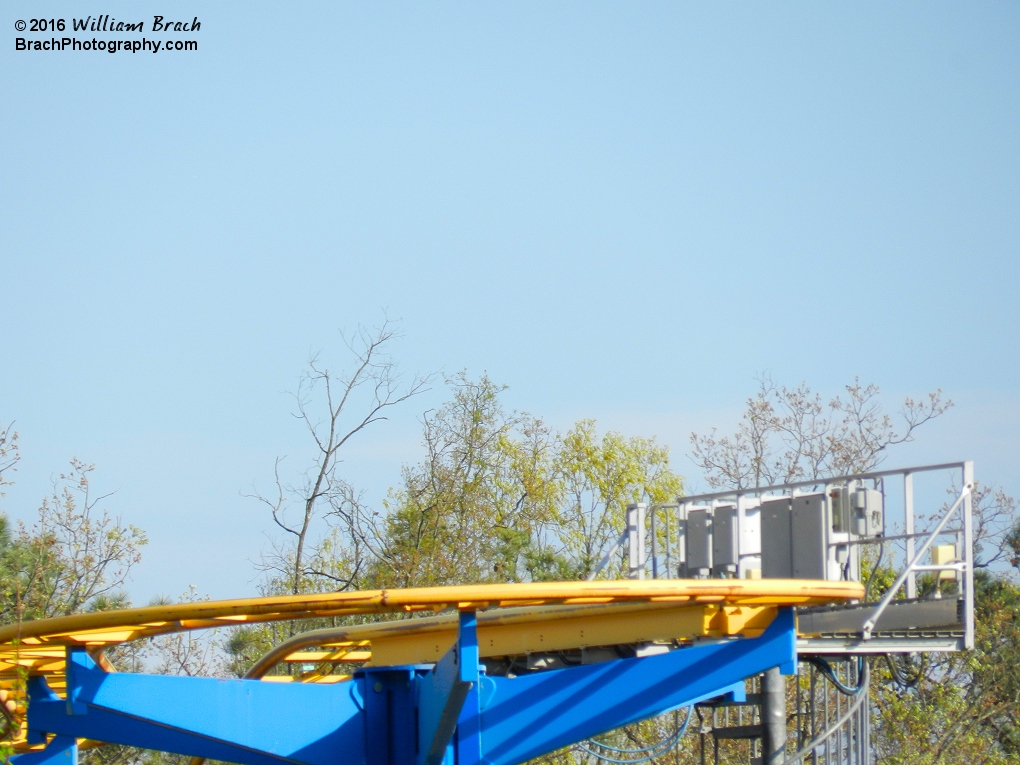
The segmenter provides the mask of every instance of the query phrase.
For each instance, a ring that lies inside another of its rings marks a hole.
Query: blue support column
[[[481,676],[479,666],[479,653],[476,629],[476,613],[463,611],[460,615],[460,625],[458,645],[461,655],[461,682],[470,683],[458,720],[455,738],[455,765],[480,765],[482,752],[479,683]]]
[[[414,734],[416,723],[416,711],[414,705],[414,688],[417,681],[415,667],[387,667],[389,668],[369,669],[358,673],[354,682],[363,686],[364,701],[363,724],[365,746],[364,751],[365,765],[413,765],[415,758],[416,742]],[[355,753],[336,749],[333,756],[345,764],[359,762],[348,758]]]

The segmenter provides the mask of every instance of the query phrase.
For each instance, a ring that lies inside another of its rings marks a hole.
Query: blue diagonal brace
[[[476,624],[475,612],[462,612],[459,617],[459,633],[457,642],[432,669],[418,679],[418,751],[416,759],[416,765],[438,765],[446,756],[450,744],[453,740],[465,702],[477,684],[479,675]],[[477,703],[473,714],[477,717]]]
[[[615,661],[512,678],[483,678],[482,696],[484,700],[480,717],[482,759],[489,765],[514,765],[621,726],[646,719],[731,690],[735,683],[778,666],[787,674],[796,667],[795,626],[792,609],[783,609],[759,638],[743,638],[716,644],[679,649],[663,655]]]
[[[352,762],[364,762],[366,745],[360,683],[326,685],[107,673],[96,666],[82,650],[72,650],[67,658],[68,702],[56,696],[41,677],[29,678],[28,728],[31,739],[39,740],[44,733],[91,739],[251,765],[277,765],[288,762],[303,765],[335,765],[341,752]]]

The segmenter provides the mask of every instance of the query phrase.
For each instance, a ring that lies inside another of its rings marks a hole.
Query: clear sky
[[[13,517],[30,519],[53,477],[73,455],[97,464],[96,487],[116,491],[107,506],[148,531],[152,541],[129,589],[137,603],[193,585],[216,597],[255,593],[253,560],[272,531],[267,517],[243,493],[266,483],[278,454],[302,465],[308,449],[287,399],[310,351],[340,359],[339,329],[399,317],[405,334],[396,355],[408,373],[465,369],[509,385],[508,402],[563,428],[582,416],[632,435],[656,436],[673,447],[676,467],[700,485],[685,454],[691,429],[731,428],[759,373],[833,393],[856,376],[880,384],[890,401],[942,387],[958,407],[886,464],[974,458],[979,477],[1019,494],[1020,5],[1016,3],[340,3],[4,2],[0,8],[0,363],[0,420],[16,419],[25,455],[17,483],[0,506]],[[16,52],[15,38],[66,37],[16,32],[16,21],[89,15],[145,22],[145,33],[76,33],[80,39],[195,39],[197,52]],[[354,444],[343,470],[376,501],[419,454],[417,416],[444,398],[438,389]],[[198,33],[151,34],[155,15],[202,22]]]

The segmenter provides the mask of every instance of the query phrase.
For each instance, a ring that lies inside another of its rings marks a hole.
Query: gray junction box
[[[825,494],[819,493],[766,501],[762,502],[762,578],[794,578],[827,580],[827,499]]]
[[[763,578],[793,578],[790,498],[779,499],[763,501],[761,505],[761,553]]]
[[[712,515],[708,509],[695,509],[688,512],[686,535],[686,558],[687,576],[708,576],[712,567]]]
[[[827,553],[826,512],[827,508],[826,495],[821,493],[794,497],[792,501],[791,514],[791,544],[792,578],[823,580],[827,579]]]
[[[737,573],[739,558],[738,527],[737,508],[733,506],[721,506],[715,508],[713,512],[712,529],[712,571],[714,576],[720,576]]]

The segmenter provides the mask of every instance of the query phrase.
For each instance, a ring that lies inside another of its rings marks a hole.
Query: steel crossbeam
[[[67,700],[54,694],[41,676],[30,679],[28,718],[30,740],[40,744],[52,735],[47,748],[12,758],[14,765],[76,765],[76,737],[252,765],[336,765],[514,765],[603,732],[726,693],[740,695],[744,679],[775,667],[792,674],[796,661],[794,616],[791,608],[783,608],[763,634],[755,638],[738,638],[647,656],[535,673],[512,678],[487,676],[480,666],[474,611],[460,613],[458,641],[437,664],[361,669],[350,682],[325,685],[106,673],[79,648],[67,651]]]

